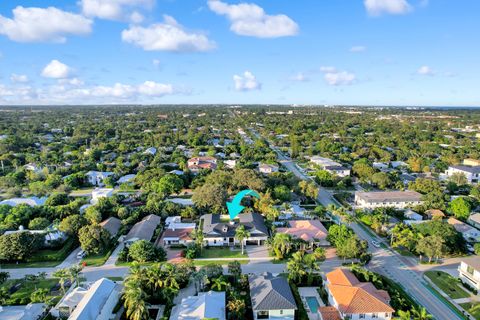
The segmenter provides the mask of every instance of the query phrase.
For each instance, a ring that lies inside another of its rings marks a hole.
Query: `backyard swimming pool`
[[[311,312],[316,314],[320,306],[316,297],[305,297],[305,299]]]

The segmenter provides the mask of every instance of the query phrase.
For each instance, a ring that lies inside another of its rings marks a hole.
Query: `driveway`
[[[254,246],[256,245],[248,245],[250,246],[246,246],[246,252],[248,253],[248,257],[251,258],[259,259],[266,258],[270,259],[271,257],[269,256],[268,249],[266,245]]]

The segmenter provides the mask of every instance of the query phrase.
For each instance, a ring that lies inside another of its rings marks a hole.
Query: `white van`
[[[86,256],[86,252],[84,250],[80,250],[77,254],[77,259],[81,259],[85,257]]]

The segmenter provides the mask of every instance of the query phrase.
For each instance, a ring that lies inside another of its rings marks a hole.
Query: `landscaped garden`
[[[453,299],[467,298],[471,295],[467,291],[462,288],[459,280],[453,277],[447,273],[440,271],[428,271],[424,273],[428,278],[446,294]]]
[[[460,304],[461,307],[467,311],[478,320],[480,320],[480,302],[475,302],[477,303],[468,303]]]
[[[36,277],[38,278],[26,279],[14,279],[8,280],[0,286],[0,290],[2,291],[2,305],[24,305],[33,302],[39,302],[50,301],[54,302],[61,297],[60,287],[58,284],[58,279],[44,279]]]
[[[207,258],[211,259],[216,258],[222,259],[223,258],[248,258],[248,255],[245,251],[243,255],[242,255],[241,251],[235,249],[233,250],[228,247],[221,247],[217,248],[211,247],[210,248],[206,248],[202,249],[201,253],[198,258]]]

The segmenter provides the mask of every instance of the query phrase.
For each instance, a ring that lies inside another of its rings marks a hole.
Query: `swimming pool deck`
[[[317,289],[317,287],[299,287],[298,290],[303,303],[308,315],[309,319],[310,320],[319,320],[320,316],[319,312],[313,313],[311,311],[308,304],[307,305],[306,297],[314,297],[318,300],[319,307],[321,307],[325,306],[325,305],[319,295]]]

